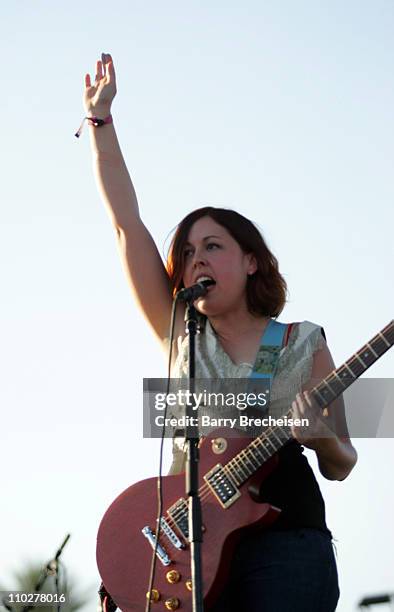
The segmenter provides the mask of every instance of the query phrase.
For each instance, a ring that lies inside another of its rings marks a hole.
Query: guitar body
[[[203,530],[202,561],[204,603],[207,608],[212,605],[226,582],[233,552],[243,530],[268,527],[278,516],[281,510],[265,503],[258,503],[259,485],[278,463],[276,454],[264,464],[244,486],[237,488],[236,499],[224,506],[203,478],[218,464],[224,465],[245,448],[251,441],[249,437],[225,438],[229,430],[221,429],[213,432],[201,442],[199,469]],[[105,514],[100,525],[97,542],[97,559],[99,571],[105,587],[122,612],[144,612],[148,588],[153,546],[142,530],[147,527],[152,535],[156,529],[157,507],[157,478],[151,478],[132,485],[115,500]],[[178,527],[180,514],[185,519],[185,503],[181,501],[179,509],[168,512],[180,500],[185,500],[185,473],[179,475],[163,477],[163,517],[167,519],[176,543],[162,530],[159,541],[162,549],[169,556],[170,564],[164,565],[158,557],[156,565],[156,574],[153,586],[158,592],[160,599],[152,604],[152,610],[177,609],[166,607],[165,602],[173,598],[178,599],[179,607],[186,612],[192,612],[192,594],[185,582],[190,579],[190,548],[184,531]],[[175,569],[179,574],[179,581],[171,583],[167,578],[167,573]],[[177,548],[181,541],[185,548]]]

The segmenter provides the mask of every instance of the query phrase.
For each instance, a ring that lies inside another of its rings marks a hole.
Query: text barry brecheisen
[[[305,427],[309,427],[309,419],[289,418],[285,415],[279,418],[275,418],[270,415],[262,418],[250,417],[241,414],[236,418],[212,417],[209,415],[203,415],[199,417],[194,417],[182,416],[178,418],[174,417],[168,417],[164,419],[164,415],[157,415],[155,418],[155,425],[158,427],[168,426],[173,427],[209,427],[213,428],[224,427],[235,428],[236,426],[245,427],[278,427],[286,426],[291,427],[292,425]]]

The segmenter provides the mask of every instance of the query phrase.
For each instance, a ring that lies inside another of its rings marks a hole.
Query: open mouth
[[[193,282],[198,283],[202,283],[207,287],[212,286],[216,284],[216,281],[211,277],[207,275],[202,275],[198,277],[197,277],[195,281]]]

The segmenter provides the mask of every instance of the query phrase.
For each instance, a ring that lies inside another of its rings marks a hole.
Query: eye
[[[185,259],[191,257],[194,251],[194,249],[190,247],[186,247],[183,251],[183,256]],[[221,248],[221,246],[219,244],[212,242],[208,243],[207,242],[206,249],[208,250],[212,250],[216,248]]]
[[[190,248],[185,248],[183,252],[183,254],[184,258],[185,258],[189,257],[192,252],[192,249]]]
[[[207,244],[207,249],[210,249],[210,247],[214,247],[221,248],[219,247],[221,246],[216,243],[211,242]]]

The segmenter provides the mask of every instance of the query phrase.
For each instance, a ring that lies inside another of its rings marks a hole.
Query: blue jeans
[[[232,563],[230,579],[214,606],[208,612],[333,612],[336,608],[339,597],[337,568],[330,535],[314,528],[303,528],[286,531],[262,531],[243,538],[236,550]]]

